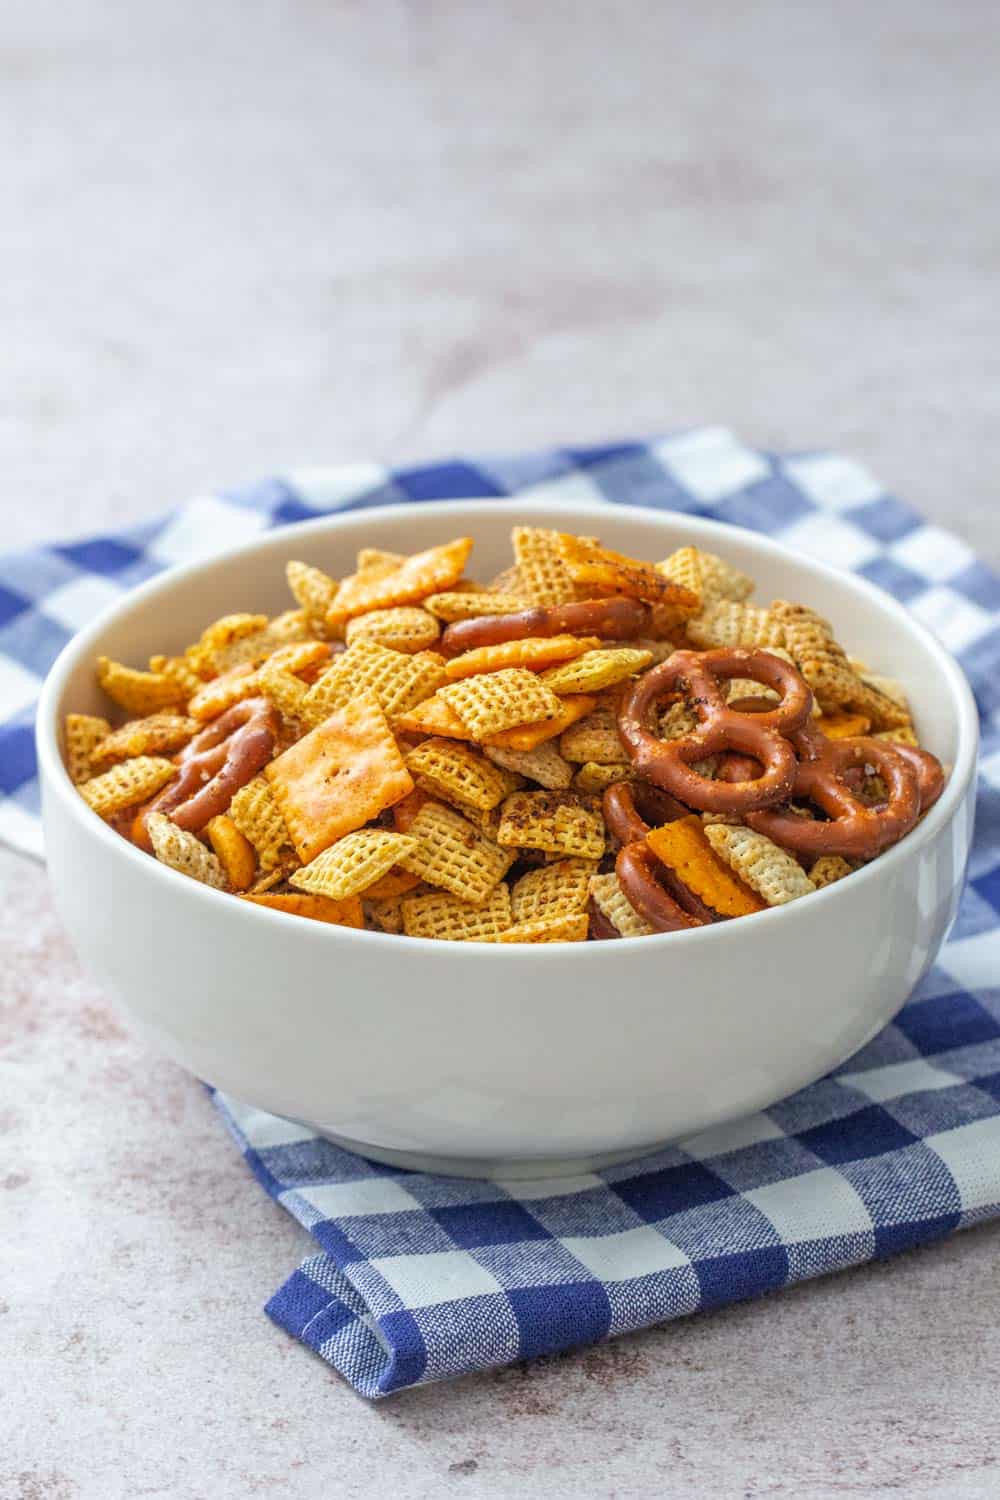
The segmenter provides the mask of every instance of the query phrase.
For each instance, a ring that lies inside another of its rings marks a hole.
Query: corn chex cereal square
[[[486,813],[498,805],[519,783],[519,779],[509,772],[499,768],[465,744],[444,738],[436,737],[424,741],[406,755],[407,768],[420,786],[442,800],[457,802]]]
[[[608,787],[621,781],[634,779],[635,773],[630,765],[586,762],[577,770],[572,783],[575,790],[590,795],[601,795]]]
[[[266,875],[278,868],[289,851],[289,833],[268,782],[263,775],[258,775],[238,791],[231,801],[228,813],[239,832],[248,839],[256,851],[261,872]]]
[[[560,703],[555,693],[541,682],[536,674],[523,668],[511,668],[450,683],[440,689],[439,695],[461,718],[473,738],[480,740],[517,726],[556,718],[560,712]]]
[[[599,859],[605,850],[605,827],[602,814],[594,801],[574,792],[545,791],[533,792],[520,791],[512,794],[502,805],[497,840],[501,846],[536,849],[587,859]]]
[[[577,859],[565,859],[531,870],[517,881],[511,889],[511,907],[513,920],[519,923],[583,912],[588,899],[590,880],[596,869],[595,862]]]
[[[517,592],[522,592],[531,604],[547,606],[574,601],[579,597],[576,585],[561,555],[559,545],[560,533],[551,529],[523,526],[518,526],[512,529],[512,541],[516,559],[518,582]]]
[[[439,619],[449,623],[472,618],[521,612],[528,607],[528,600],[515,594],[483,591],[441,593],[432,595],[423,601],[424,608]]]
[[[716,854],[771,906],[784,904],[815,890],[815,885],[794,857],[765,836],[747,827],[715,824],[704,826],[703,832]]]
[[[590,883],[591,898],[598,909],[623,937],[649,936],[654,930],[650,924],[634,910],[621,887],[616,874],[612,872],[592,876]]]
[[[570,785],[574,768],[560,753],[553,743],[545,742],[532,749],[524,750],[509,749],[488,744],[483,749],[487,758],[495,764],[533,780],[548,789],[565,789]]]
[[[355,831],[411,791],[414,785],[380,705],[372,693],[366,691],[335,712],[265,767],[267,779],[300,859],[306,863],[345,834]]]
[[[292,594],[304,612],[311,627],[321,634],[325,632],[325,618],[335,596],[338,585],[335,580],[319,568],[297,560],[290,560],[286,566],[286,578]]]
[[[565,664],[550,668],[541,674],[542,683],[558,694],[594,693],[617,684],[635,675],[650,663],[651,655],[650,651],[627,647],[590,650]]]
[[[723,647],[769,648],[786,644],[784,626],[771,612],[745,603],[729,600],[717,600],[699,615],[687,622],[687,635],[690,642],[700,649]]]
[[[404,855],[416,849],[417,841],[411,836],[379,829],[363,828],[344,836],[290,876],[290,884],[301,890],[339,900],[368,890]]]
[[[96,768],[92,762],[93,751],[112,732],[108,720],[98,716],[71,713],[66,715],[64,726],[64,743],[67,769],[73,783],[77,785],[88,780],[95,774]]]
[[[440,625],[432,614],[419,606],[398,606],[375,611],[354,618],[347,623],[344,635],[348,645],[361,638],[374,640],[394,650],[410,654],[432,647],[440,637]]]
[[[755,588],[753,579],[716,555],[690,545],[677,550],[666,559],[656,565],[658,571],[700,597],[702,609],[722,598],[743,603]]]
[[[439,802],[429,801],[422,806],[409,827],[409,835],[417,841],[417,848],[400,857],[399,864],[429,884],[441,888],[474,905],[482,905],[506,873],[515,856],[484,836],[465,818]]]
[[[589,920],[585,911],[541,918],[516,923],[498,935],[496,941],[502,944],[532,944],[558,942],[582,942],[588,938]]]
[[[497,885],[484,901],[476,906],[451,894],[435,893],[404,898],[401,903],[402,927],[406,935],[441,940],[495,942],[511,925],[510,900],[507,886],[502,883]]]
[[[362,637],[354,641],[320,676],[302,699],[301,712],[308,722],[317,723],[364,692],[373,694],[387,717],[392,718],[432,695],[445,679],[443,658],[432,652],[409,654],[395,650],[376,641]]]
[[[145,821],[156,858],[179,872],[220,890],[227,889],[227,881],[220,862],[215,854],[209,851],[193,833],[180,829],[164,814],[152,812]]]
[[[172,761],[161,757],[139,756],[120,763],[109,770],[79,785],[80,795],[99,816],[105,817],[145,801],[152,796],[177,774],[177,768]]]
[[[617,728],[617,704],[611,697],[599,701],[591,712],[563,732],[560,741],[560,752],[568,760],[576,762],[594,762],[604,764],[627,764],[629,759]]]
[[[197,721],[169,709],[138,720],[132,720],[105,735],[91,750],[91,759],[95,770],[106,767],[117,761],[141,755],[166,755],[186,744],[201,727]]]
[[[180,683],[173,677],[161,672],[147,672],[131,668],[102,656],[97,659],[97,677],[101,688],[116,704],[132,714],[148,715],[160,709],[183,702],[186,695]]]

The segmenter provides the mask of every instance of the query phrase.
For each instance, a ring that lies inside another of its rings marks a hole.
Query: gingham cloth
[[[27,851],[41,853],[31,719],[41,677],[71,633],[131,586],[168,565],[212,554],[274,526],[332,510],[457,497],[502,496],[640,504],[712,517],[780,537],[786,544],[862,574],[896,595],[955,652],[975,688],[984,730],[976,840],[959,919],[938,963],[894,1022],[835,1074],[753,1118],[707,1132],[627,1166],[536,1184],[469,1182],[384,1168],[335,1147],[298,1126],[216,1095],[216,1102],[258,1181],[310,1231],[319,1246],[268,1303],[270,1316],[319,1354],[369,1397],[602,1339],[905,1249],[997,1214],[1000,1201],[1000,581],[957,538],[924,523],[855,463],[823,452],[779,457],[750,449],[721,429],[704,429],[646,443],[454,462],[394,471],[371,467],[307,471],[195,500],[171,515],[121,533],[0,558],[0,837]]]

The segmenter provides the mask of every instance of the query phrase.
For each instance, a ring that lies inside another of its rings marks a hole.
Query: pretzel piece
[[[703,653],[680,650],[626,690],[619,713],[619,731],[637,771],[690,807],[713,812],[736,812],[778,803],[789,797],[795,775],[795,753],[786,736],[805,722],[813,702],[809,688],[794,668],[770,652],[723,648]],[[654,712],[663,699],[682,690],[700,722],[694,731],[669,741],[656,738],[649,725]],[[719,782],[698,774],[692,764],[720,752],[736,750],[751,757],[763,767],[759,775],[741,782]],[[744,713],[725,703],[720,683],[735,677],[753,678],[780,693],[780,701],[760,712]]]

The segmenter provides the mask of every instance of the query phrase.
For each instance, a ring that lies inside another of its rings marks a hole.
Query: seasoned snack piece
[[[256,850],[227,814],[220,814],[208,822],[205,831],[231,888],[236,891],[245,891],[253,884],[257,866]]]
[[[699,595],[664,574],[654,566],[608,549],[588,538],[561,533],[559,537],[559,551],[566,568],[581,594],[610,594],[636,598],[662,609],[667,607],[679,622],[697,613],[702,603]]]
[[[514,856],[480,834],[468,820],[439,802],[427,801],[409,826],[409,833],[417,842],[417,848],[400,857],[398,864],[431,885],[441,888],[474,905],[482,905],[509,869]]]
[[[303,718],[303,702],[309,690],[306,683],[286,668],[266,661],[259,670],[259,685],[262,692],[282,717],[298,724]]]
[[[120,763],[110,770],[79,785],[80,795],[97,814],[104,818],[145,801],[156,793],[177,774],[177,768],[172,761],[159,757],[140,756]]]
[[[424,741],[405,756],[407,768],[418,785],[435,797],[486,812],[497,806],[520,783],[518,778],[497,767],[465,745],[438,736]]]
[[[878,731],[900,727],[909,723],[909,712],[892,698],[861,678],[851,665],[845,651],[834,639],[829,623],[807,607],[779,600],[771,605],[771,616],[780,623],[785,635],[784,641],[802,675],[813,690],[824,712],[831,710],[848,710],[868,717],[872,728]]]
[[[551,668],[543,672],[540,680],[556,694],[594,693],[609,688],[634,676],[651,662],[651,652],[628,647],[590,650],[564,665]]]
[[[865,736],[870,730],[870,720],[862,714],[835,711],[822,715],[822,731],[827,738],[838,739]]]
[[[560,750],[567,760],[579,762],[595,762],[605,764],[629,764],[629,758],[618,731],[617,718],[619,695],[610,693],[597,700],[592,711],[563,733],[560,740]]]
[[[576,600],[579,594],[559,549],[559,532],[550,529],[524,526],[515,526],[511,533],[519,580],[518,591],[522,591],[531,603],[544,606],[564,604]]]
[[[259,680],[255,667],[248,662],[238,665],[203,684],[188,702],[188,711],[191,716],[203,723],[219,716],[236,703],[253,696],[258,690]]]
[[[301,890],[339,900],[367,891],[396,864],[400,857],[417,849],[417,839],[399,833],[373,828],[365,828],[346,835],[290,876],[290,884]]]
[[[530,871],[519,879],[511,889],[511,909],[513,921],[520,923],[582,913],[588,901],[590,882],[596,868],[594,861],[575,859],[564,859]]]
[[[111,733],[109,721],[99,716],[70,713],[65,716],[64,737],[67,769],[74,784],[78,785],[92,778],[98,769],[92,764],[93,751]]]
[[[522,792],[514,792],[502,805],[497,840],[501,846],[534,849],[587,859],[600,859],[605,849],[604,821],[598,806],[590,799],[572,792]]]
[[[358,573],[366,573],[372,577],[377,570],[380,576],[387,576],[398,569],[407,559],[407,554],[371,547],[358,549],[356,556],[356,569]]]
[[[146,823],[156,858],[179,872],[219,890],[226,889],[227,881],[218,858],[206,848],[194,834],[178,828],[163,814],[151,813]]]
[[[631,780],[635,774],[631,766],[627,764],[605,764],[593,762],[585,762],[577,771],[573,779],[574,790],[590,795],[601,795],[610,786],[623,781]]]
[[[695,897],[670,868],[656,859],[647,842],[633,842],[622,846],[615,859],[615,872],[624,894],[637,913],[659,933],[689,930],[709,924],[716,919],[715,914]]]
[[[740,647],[749,649],[781,647],[785,645],[784,625],[773,616],[771,611],[729,600],[717,600],[699,615],[687,622],[687,637],[692,644],[702,649],[729,647]]]
[[[454,656],[476,649],[528,638],[546,638],[562,635],[577,637],[595,637],[599,640],[631,640],[643,634],[650,622],[649,607],[636,600],[623,597],[606,598],[549,606],[535,606],[504,615],[491,615],[458,621],[448,625],[441,639],[440,648],[445,655]]]
[[[489,746],[517,751],[531,751],[558,737],[571,725],[591,710],[596,700],[592,694],[565,695],[557,700],[560,704],[560,710],[556,717],[514,727],[494,736],[489,736],[486,742]]]
[[[173,677],[161,672],[147,672],[130,668],[101,655],[97,662],[97,676],[101,688],[114,702],[132,714],[147,715],[165,707],[182,703],[186,695],[180,685]]]
[[[329,627],[337,627],[355,616],[372,610],[416,603],[429,595],[450,589],[460,577],[472,547],[472,538],[461,538],[413,555],[384,576],[377,576],[376,570],[368,568],[342,581],[325,621]]]
[[[494,888],[483,902],[477,905],[446,893],[434,893],[404,898],[401,903],[403,930],[409,936],[455,941],[494,941],[511,926],[510,901],[507,885],[501,883]]]
[[[428,596],[423,602],[424,608],[440,620],[450,623],[484,616],[512,614],[524,610],[528,602],[523,596],[515,594],[483,591],[441,593]]]
[[[178,776],[157,797],[149,810],[169,814],[175,825],[199,833],[211,818],[227,811],[234,795],[256,775],[273,753],[278,726],[277,717],[266,699],[259,697],[237,703],[200,731],[177,756]]]
[[[255,848],[262,873],[266,875],[280,866],[290,852],[289,833],[268,782],[263,775],[257,775],[234,795],[227,813],[239,830]]]
[[[708,837],[720,824],[704,829],[699,818],[692,816],[671,822],[650,832],[645,841],[656,857],[665,865],[706,905],[722,916],[733,917],[749,914],[764,909],[764,901],[729,869],[714,851]]]
[[[411,655],[389,648],[373,640],[362,638],[356,640],[330,664],[303,698],[301,711],[307,722],[318,723],[336,709],[343,707],[364,691],[374,695],[387,717],[394,717],[430,697],[445,680],[443,659],[432,652],[421,652]]]
[[[238,663],[226,659],[226,654],[233,645],[252,637],[258,637],[268,624],[267,615],[242,612],[224,616],[214,621],[203,630],[197,642],[187,648],[185,655],[199,675],[206,678],[215,675]]]
[[[372,611],[354,618],[347,623],[344,637],[349,645],[361,638],[374,640],[397,651],[412,654],[435,645],[440,635],[440,627],[436,619],[426,609],[415,606],[400,606],[392,608]]]
[[[525,943],[529,944],[563,942],[581,942],[587,940],[589,923],[586,911],[577,913],[568,913],[564,915],[518,922],[499,934],[496,940],[500,944],[513,943]]]
[[[590,882],[591,897],[598,909],[622,937],[637,937],[653,934],[654,928],[636,912],[622,890],[616,874],[611,872],[592,876]]]
[[[893,744],[907,746],[915,748],[919,746],[919,740],[912,726],[908,724],[897,728],[877,732],[873,737],[877,740]],[[824,718],[823,724],[825,729],[826,719]]]
[[[401,869],[390,868],[386,873],[364,891],[365,902],[375,903],[397,901],[401,896],[413,892],[421,883],[419,877]]]
[[[449,680],[458,680],[486,672],[494,672],[507,668],[522,667],[538,671],[553,664],[569,661],[600,645],[600,638],[559,635],[550,637],[528,638],[508,641],[495,646],[485,646],[465,652],[447,662],[445,669]]]
[[[809,877],[814,889],[820,889],[839,880],[853,872],[855,865],[838,855],[826,855],[819,858],[810,866]]]
[[[338,586],[337,581],[320,569],[301,561],[293,560],[286,564],[286,578],[291,592],[304,612],[309,624],[317,634],[326,635],[326,615],[334,599]]]
[[[141,755],[166,755],[185,745],[202,726],[195,720],[172,711],[161,711],[142,719],[129,721],[117,729],[109,732],[92,748],[91,759],[95,771],[105,768],[118,761]]]
[[[469,738],[469,731],[464,722],[450,705],[444,700],[439,691],[414,707],[394,717],[393,726],[399,732],[439,736],[463,740]]]
[[[336,925],[359,929],[364,928],[364,916],[359,898],[353,897],[343,901],[336,901],[324,895],[263,892],[250,892],[240,896],[243,900],[278,911]]]
[[[440,695],[464,722],[470,735],[479,740],[492,737],[512,727],[556,718],[560,712],[560,704],[556,695],[541,682],[536,674],[523,668],[510,668],[447,684],[440,689]]]
[[[770,906],[782,905],[815,890],[814,882],[805,873],[797,860],[769,839],[747,827],[716,825],[704,826],[704,834],[715,853]]]
[[[381,707],[372,693],[366,692],[335,712],[265,767],[265,773],[300,859],[306,863],[346,833],[354,831],[411,791],[413,784]]]
[[[491,762],[535,781],[547,789],[566,789],[572,780],[573,768],[550,741],[528,750],[514,750],[491,744],[484,746],[484,753]]]
[[[666,576],[700,597],[702,610],[720,599],[744,602],[754,590],[753,580],[716,555],[691,546],[680,548],[655,567]]]
[[[362,904],[366,920],[365,925],[369,928],[396,935],[403,933],[402,901],[400,897],[373,899],[368,896]]]

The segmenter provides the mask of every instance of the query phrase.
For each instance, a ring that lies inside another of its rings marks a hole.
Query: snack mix
[[[364,548],[353,574],[337,582],[316,566],[292,560],[286,574],[297,607],[275,617],[249,613],[221,617],[180,655],[154,657],[143,671],[101,657],[97,677],[119,720],[70,713],[65,724],[65,764],[82,797],[116,831],[172,869],[245,901],[325,923],[425,938],[523,944],[627,938],[699,927],[790,902],[849,875],[908,833],[944,787],[942,766],[918,744],[902,688],[846,654],[828,622],[805,605],[778,600],[766,608],[749,602],[754,582],[718,556],[686,546],[656,565],[622,556],[588,537],[516,525],[513,565],[489,584],[465,576],[473,541],[461,537],[411,556]]]

